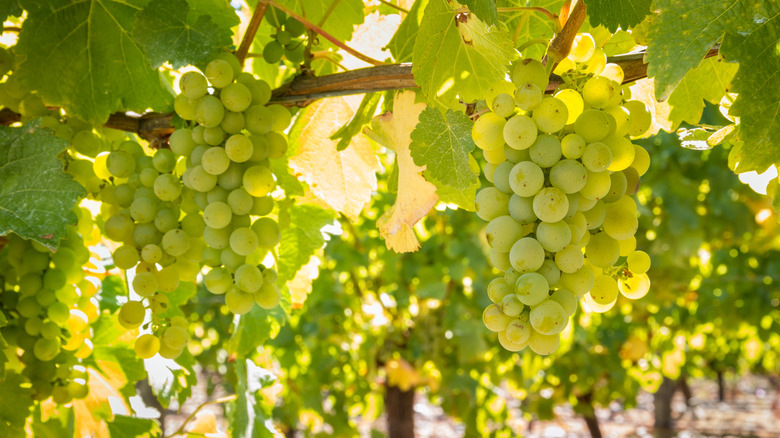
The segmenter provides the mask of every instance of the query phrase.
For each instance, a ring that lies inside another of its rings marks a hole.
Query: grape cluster
[[[641,102],[627,100],[629,90],[607,76],[590,73],[569,77],[565,88],[557,90],[553,96],[543,95],[549,81],[544,66],[537,60],[524,59],[512,68],[512,81],[493,86],[485,100],[491,111],[482,114],[474,124],[472,136],[487,161],[485,176],[493,185],[477,192],[476,214],[488,223],[486,230],[492,264],[505,274],[489,282],[487,292],[493,303],[483,312],[483,321],[488,329],[497,333],[501,345],[511,351],[520,351],[527,346],[537,354],[552,354],[559,346],[559,334],[567,326],[580,298],[591,311],[604,312],[613,306],[619,293],[636,300],[647,293],[651,282],[646,274],[651,261],[645,252],[636,251],[637,207],[632,195],[636,192],[640,176],[649,168],[649,155],[642,147],[632,144],[629,138],[641,136],[649,129],[651,117]],[[595,70],[615,74],[619,67]],[[587,60],[594,55],[576,53]]]
[[[79,227],[71,227],[57,251],[53,253],[43,245],[25,240],[14,234],[8,235],[0,251],[0,311],[9,323],[0,329],[0,333],[12,348],[7,351],[20,351],[18,359],[23,368],[20,373],[30,381],[35,399],[43,400],[51,396],[55,403],[62,404],[85,397],[88,393],[86,368],[80,363],[92,354],[92,324],[98,320],[99,310],[94,296],[97,290],[94,277],[88,277],[82,267],[88,262],[90,255],[82,236],[90,236],[94,227],[90,213],[77,208],[76,212],[79,217]]]
[[[305,27],[301,22],[294,18],[283,13],[275,8],[270,7],[265,17],[267,22],[276,28],[276,33],[272,35],[274,39],[265,46],[262,54],[264,60],[270,64],[278,64],[284,57],[291,62],[298,65],[304,61],[304,53],[306,45],[304,31],[305,33]]]
[[[285,157],[287,140],[283,132],[291,122],[290,112],[281,105],[268,105],[271,94],[269,84],[242,71],[238,61],[231,55],[227,58],[215,59],[206,66],[205,75],[197,71],[186,72],[179,80],[180,91],[176,111],[183,119],[194,122],[192,127],[178,129],[170,136],[170,147],[175,154],[184,158],[185,171],[182,176],[185,193],[182,209],[189,214],[202,214],[203,224],[199,231],[207,246],[202,252],[202,263],[211,268],[204,276],[204,285],[212,294],[224,294],[227,308],[235,314],[245,314],[256,304],[265,309],[274,308],[280,301],[280,292],[276,284],[276,271],[261,264],[262,257],[281,240],[279,224],[269,216],[275,204],[271,194],[276,184],[269,160]]]

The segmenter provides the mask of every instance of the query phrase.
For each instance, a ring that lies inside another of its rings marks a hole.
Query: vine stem
[[[21,32],[21,28],[16,26],[7,26],[2,28],[3,33],[9,32],[13,32],[17,33]]]
[[[197,407],[177,430],[172,434],[165,438],[168,438],[185,433],[184,428],[195,416],[201,409],[208,405],[217,404],[223,403],[235,400],[239,397],[237,394],[221,397],[214,400],[208,401],[203,403]]]
[[[561,31],[555,35],[544,58],[551,58],[553,66],[566,57],[570,51],[575,37],[586,17],[586,6],[584,0],[579,0],[571,11],[569,16]]]
[[[235,54],[241,64],[243,65],[257,31],[263,19],[269,4],[269,0],[259,0],[240,44]]]
[[[286,6],[281,5],[273,0],[269,0],[269,3],[273,6],[289,15],[304,24],[304,26],[322,36],[335,45],[361,60],[375,66],[387,65],[387,63],[376,60],[355,50],[328,33],[320,27],[294,12]]]

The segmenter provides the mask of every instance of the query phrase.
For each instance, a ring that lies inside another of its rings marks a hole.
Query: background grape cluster
[[[483,312],[483,321],[488,329],[497,332],[500,344],[510,351],[519,351],[528,346],[537,354],[552,354],[559,346],[559,335],[567,326],[580,298],[590,311],[605,312],[614,305],[620,293],[631,299],[641,298],[649,291],[650,281],[646,273],[650,264],[648,254],[636,250],[635,234],[638,228],[638,210],[632,196],[638,188],[639,178],[649,167],[649,154],[641,147],[631,143],[630,138],[641,136],[650,127],[651,117],[642,103],[630,100],[630,90],[620,85],[624,74],[617,65],[607,64],[603,51],[597,50],[590,34],[580,34],[577,38],[567,61],[557,67],[565,76],[565,84],[548,97],[543,94],[548,85],[548,71],[542,63],[533,59],[523,59],[512,67],[512,82],[502,82],[491,88],[485,100],[489,108],[474,124],[472,136],[487,161],[485,176],[494,185],[479,191],[476,198],[476,214],[488,222],[486,236],[491,249],[491,262],[504,274],[490,282],[487,292],[492,302]]]

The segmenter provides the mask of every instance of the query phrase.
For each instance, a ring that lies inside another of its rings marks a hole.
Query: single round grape
[[[272,309],[279,305],[281,298],[281,293],[278,287],[271,282],[264,282],[260,289],[253,293],[255,303],[260,307],[267,310]]]
[[[236,269],[235,274],[235,283],[238,288],[245,292],[252,293],[258,290],[263,285],[263,278],[261,273],[257,266],[249,264],[243,264]]]
[[[472,128],[472,137],[474,142],[480,149],[487,150],[493,150],[503,148],[504,144],[504,132],[507,122],[504,118],[493,112],[488,112],[480,116],[474,124]]]
[[[509,294],[514,294],[514,283],[510,286],[503,277],[499,277],[492,280],[488,285],[487,290],[488,296],[494,303],[498,304],[502,303],[503,299]]]
[[[579,193],[581,195],[585,198],[592,200],[598,200],[606,196],[609,192],[611,181],[610,175],[608,171],[598,172],[594,172],[588,171],[588,178],[586,183]]]
[[[53,339],[39,338],[34,345],[33,351],[35,358],[41,361],[46,362],[53,360],[60,352],[61,350],[59,339]]]
[[[549,294],[549,283],[543,275],[537,272],[527,272],[520,276],[515,285],[515,292],[520,301],[524,304],[530,306],[536,306],[547,298]]]
[[[618,285],[615,279],[609,276],[601,274],[596,274],[593,287],[590,293],[591,298],[596,304],[603,305],[608,305],[616,300],[619,293]]]
[[[566,125],[568,118],[568,109],[564,102],[554,97],[545,97],[542,101],[533,111],[533,119],[539,130],[545,133],[552,133],[560,131]]]
[[[278,133],[284,131],[290,124],[292,120],[292,116],[287,108],[281,105],[277,104],[273,104],[266,107],[272,112],[273,121],[272,130]]]
[[[530,58],[526,58],[514,64],[512,69],[511,78],[513,83],[519,87],[523,84],[527,83],[531,83],[537,86],[540,90],[544,91],[546,88],[549,81],[547,71],[540,61]]]
[[[220,100],[216,96],[210,95],[206,95],[199,100],[196,109],[196,119],[198,123],[206,128],[219,126],[224,116],[224,108]]]
[[[643,136],[649,129],[652,124],[652,116],[645,106],[645,104],[639,101],[632,100],[624,103],[623,105],[629,112],[631,116],[631,126],[628,131],[629,137],[636,138]]]
[[[204,240],[209,247],[216,249],[223,249],[229,246],[229,236],[232,231],[232,227],[228,226],[220,229],[216,229],[208,226],[206,226],[204,230],[203,236]]]
[[[482,154],[486,161],[493,164],[498,165],[506,161],[507,159],[505,153],[504,148],[496,148],[498,149],[486,150],[482,150]]]
[[[625,296],[630,299],[638,299],[644,297],[649,292],[650,284],[650,279],[648,275],[643,273],[636,273],[631,276],[626,278],[621,278],[618,283],[619,291]]]
[[[593,37],[587,33],[582,33],[575,36],[571,49],[567,58],[577,63],[581,63],[585,62],[592,57],[596,47]]]
[[[477,192],[475,203],[475,211],[477,216],[484,220],[489,221],[503,215],[509,214],[508,204],[510,199],[510,195],[502,192],[494,187],[486,187]]]
[[[281,240],[281,234],[278,223],[270,217],[263,217],[258,219],[252,224],[251,229],[257,234],[259,246],[269,247],[274,246]]]
[[[622,83],[625,77],[623,69],[618,64],[612,63],[607,63],[602,71],[599,75],[606,78],[611,80],[618,84]]]
[[[507,339],[514,344],[526,344],[532,330],[529,319],[530,319],[530,312],[526,312],[521,314],[518,318],[514,319],[505,330],[505,334]]]
[[[610,177],[611,181],[610,186],[610,192],[602,199],[606,203],[611,203],[616,201],[626,194],[627,190],[627,179],[625,173],[619,171],[611,173]]]
[[[628,133],[631,126],[631,115],[625,107],[617,105],[606,107],[603,111],[614,119],[615,123],[615,130],[614,135],[621,137],[625,137]]]
[[[568,212],[569,207],[568,203],[568,199],[565,193],[559,189],[552,187],[544,187],[534,197],[533,206],[534,212],[539,219],[544,222],[557,222],[563,220]]]
[[[203,139],[206,144],[213,146],[217,146],[222,144],[225,138],[225,131],[221,127],[221,123],[220,126],[211,127],[203,129]],[[223,121],[224,123],[224,116]],[[201,159],[202,162],[202,156]]]
[[[605,77],[599,76],[595,76],[586,81],[583,87],[582,96],[584,101],[594,108],[603,108],[612,98],[616,91],[615,88],[616,83]]]
[[[245,123],[243,114],[239,112],[226,111],[222,121],[220,127],[225,133],[232,134],[238,134],[244,129]]]
[[[220,100],[228,111],[239,112],[243,111],[249,107],[252,101],[252,95],[249,89],[241,83],[231,83],[223,88],[220,93]]]
[[[514,243],[509,253],[509,259],[512,267],[519,272],[525,273],[538,270],[544,262],[544,250],[537,240],[531,237],[524,237]]]
[[[241,186],[243,181],[244,167],[237,163],[231,160],[231,163],[226,171],[218,176],[217,181],[218,186],[227,191],[231,191]]]
[[[503,127],[503,137],[505,142],[514,149],[521,150],[529,148],[535,142],[538,132],[534,120],[527,116],[523,115],[516,115],[508,119]]]
[[[603,201],[599,200],[594,205],[591,209],[584,212],[582,212],[584,218],[586,222],[586,226],[588,230],[594,230],[601,227],[606,216],[606,206]]]
[[[537,107],[541,102],[544,96],[543,91],[536,85],[532,83],[526,83],[519,85],[514,95],[515,102],[518,108],[522,109],[524,111],[531,111]]]
[[[518,317],[523,310],[525,306],[518,298],[516,294],[510,294],[505,296],[501,303],[500,303],[502,311],[505,315],[512,317]]]
[[[511,267],[511,263],[509,257],[509,252],[504,252],[498,251],[495,249],[491,249],[490,254],[490,259],[491,263],[494,267],[500,271],[505,271]]]
[[[110,153],[107,158],[106,165],[108,170],[114,177],[121,178],[127,178],[135,171],[136,163],[134,158],[125,151],[118,150]]]
[[[645,174],[649,168],[650,164],[650,157],[646,149],[638,145],[634,145],[635,151],[634,159],[630,167],[637,171],[638,176],[641,176]]]
[[[611,152],[611,161],[608,170],[613,171],[621,171],[629,167],[634,160],[635,152],[634,145],[626,138],[612,135],[602,140],[602,142],[608,146]]]
[[[564,273],[572,274],[578,271],[584,265],[584,255],[579,247],[571,243],[555,254],[555,262],[559,269]]]
[[[203,217],[207,226],[216,229],[224,228],[230,224],[232,217],[232,212],[229,206],[223,202],[211,202],[204,210]]]
[[[561,156],[561,142],[555,137],[548,134],[543,134],[538,136],[536,140],[530,148],[529,153],[530,159],[542,168],[549,168],[560,160]]]
[[[636,250],[636,238],[633,236],[627,239],[618,241],[620,248],[620,257],[627,257]],[[625,261],[628,263],[628,259]]]
[[[577,308],[578,304],[578,300],[576,295],[572,292],[568,290],[564,289],[558,289],[551,295],[549,299],[558,303],[563,309],[565,313],[567,318],[574,314]]]
[[[208,291],[214,294],[223,294],[233,285],[233,280],[229,271],[223,267],[215,267],[208,272],[204,277],[204,283]]]
[[[568,225],[562,221],[556,222],[542,222],[537,227],[536,234],[536,238],[545,250],[551,252],[558,252],[568,245],[571,241],[571,231]]]
[[[268,157],[272,159],[278,159],[283,158],[286,154],[288,145],[286,137],[282,133],[272,131],[266,134],[265,136],[268,143]]]
[[[180,272],[181,264],[174,263],[164,267],[156,273],[156,276],[158,284],[158,289],[160,292],[167,293],[173,292],[179,286],[180,278],[184,274]],[[200,249],[200,253],[202,253],[203,249]],[[200,259],[200,254],[198,254],[198,259]]]
[[[483,311],[482,319],[485,327],[494,332],[499,332],[505,330],[511,322],[513,318],[503,313],[498,305],[492,304]]]
[[[247,256],[253,252],[258,247],[258,238],[256,233],[247,227],[240,227],[242,228],[237,228],[231,233],[230,240],[230,248],[239,255]]]
[[[523,236],[523,228],[508,215],[504,215],[496,218],[491,221],[486,228],[486,236],[488,244],[493,248],[501,252],[509,252],[512,246],[519,238]]]
[[[144,262],[153,264],[158,262],[162,257],[162,250],[158,245],[154,244],[148,244],[143,247],[141,253],[141,258]]]
[[[541,303],[532,308],[530,312],[529,320],[534,330],[543,335],[553,335],[561,332],[566,326],[568,322],[567,314],[561,305],[557,302],[552,300],[546,299]]]
[[[155,195],[162,201],[173,201],[179,197],[181,193],[181,183],[177,177],[169,173],[165,173],[156,177],[154,181],[153,187]]]
[[[251,195],[255,197],[265,197],[274,188],[275,184],[272,172],[267,166],[258,165],[247,168],[243,176],[243,185],[246,191]]]
[[[118,313],[118,319],[121,326],[128,330],[136,329],[142,324],[145,316],[145,309],[143,304],[139,301],[129,301],[123,304]]]
[[[612,161],[612,155],[611,148],[604,143],[600,142],[595,142],[587,145],[581,159],[582,162],[587,169],[592,172],[601,172],[607,170]]]
[[[538,219],[533,210],[533,197],[523,197],[513,194],[510,198],[508,206],[509,214],[514,220],[523,225],[534,223]]]
[[[585,255],[588,261],[595,266],[606,269],[614,265],[619,256],[619,246],[616,240],[603,232],[592,235],[585,249]]]
[[[102,140],[90,130],[84,130],[76,133],[71,140],[71,144],[76,151],[83,155],[91,157],[96,157],[98,153],[104,149],[104,144]]]
[[[137,250],[133,247],[128,245],[123,245],[118,248],[113,252],[112,257],[115,265],[119,268],[125,270],[131,269],[140,261],[140,257]]]
[[[584,109],[584,103],[580,93],[573,89],[563,89],[553,96],[563,102],[566,105],[568,117],[567,115],[566,125],[569,125],[575,122]]]
[[[515,111],[516,106],[515,103],[515,99],[512,95],[505,93],[500,93],[492,99],[490,106],[493,111],[497,114],[502,117],[508,117],[512,115]]]
[[[509,161],[504,161],[496,167],[493,176],[493,182],[496,189],[503,193],[508,194],[512,194],[512,189],[509,180],[511,172],[515,164]]]
[[[610,120],[611,116],[605,112],[595,109],[588,109],[583,111],[574,123],[575,133],[584,138],[587,143],[591,143],[599,141],[608,136],[613,128],[614,123],[614,119]]]
[[[157,354],[160,348],[160,339],[155,335],[146,333],[135,340],[134,349],[136,356],[142,359],[148,359]]]
[[[522,161],[526,161],[530,160],[530,155],[528,149],[521,150],[517,150],[505,144],[504,149],[504,155],[506,159],[516,164]]]
[[[560,342],[560,338],[559,334],[549,335],[544,335],[534,330],[533,330],[528,340],[528,347],[535,353],[541,355],[548,355],[553,353],[558,349]]]
[[[274,122],[273,112],[265,106],[261,105],[252,105],[244,113],[246,129],[255,134],[266,134],[272,130]]]
[[[222,59],[214,59],[206,66],[205,75],[211,84],[216,88],[222,88],[227,86],[233,81],[235,72],[230,63]]]
[[[543,275],[547,280],[550,288],[555,288],[560,278],[561,273],[560,271],[553,261],[549,259],[545,259],[542,265],[537,272]]]
[[[528,197],[536,195],[543,187],[544,183],[544,174],[541,168],[535,163],[529,161],[525,161],[516,164],[511,170],[509,174],[509,183],[513,192],[519,196]]]
[[[623,196],[620,200],[612,203],[606,204],[606,213],[603,225],[604,232],[615,240],[624,240],[629,238],[635,234],[638,229],[638,222],[636,205],[631,197],[627,196]]]
[[[230,160],[227,155],[224,148],[220,147],[211,147],[204,152],[202,158],[202,166],[205,171],[212,175],[219,175],[225,172],[228,168],[230,164]]]
[[[244,215],[250,213],[254,205],[254,199],[247,191],[240,187],[230,192],[227,198],[227,203],[230,207],[233,214],[240,215]]]
[[[568,194],[578,193],[584,187],[587,182],[588,173],[585,167],[578,161],[571,159],[564,159],[552,166],[549,176],[552,186],[557,188]]]
[[[208,91],[208,85],[206,77],[199,72],[195,71],[189,71],[182,75],[179,80],[179,87],[183,95],[189,99],[196,100],[206,95]]]
[[[272,64],[276,64],[280,62],[284,53],[284,47],[277,41],[275,40],[270,42],[264,47],[263,52],[263,58],[267,63]]]
[[[190,247],[190,242],[186,233],[180,229],[173,229],[166,232],[162,239],[162,245],[164,250],[169,254],[175,256],[180,256],[186,253]]]
[[[197,100],[188,99],[185,95],[181,94],[175,97],[174,102],[174,109],[175,113],[185,120],[195,120],[197,117],[196,109],[197,107]]]
[[[169,138],[169,144],[172,152],[180,156],[189,156],[196,145],[195,141],[192,138],[192,130],[188,129],[178,129],[173,132]]]
[[[597,75],[602,72],[607,62],[607,57],[603,49],[597,47],[594,51],[592,56],[585,62],[585,66],[582,70],[582,73],[586,74],[590,74]]]
[[[186,330],[181,327],[175,326],[171,326],[166,329],[163,333],[162,338],[162,342],[170,348],[174,350],[178,350],[183,348],[187,344],[188,336]]]
[[[242,163],[247,161],[253,156],[253,144],[249,137],[239,134],[235,134],[228,138],[225,145],[226,156],[231,160],[235,162]]]
[[[649,256],[646,252],[639,250],[641,251],[634,251],[629,254],[626,261],[628,269],[635,274],[642,274],[646,273],[649,269],[651,265],[651,260]]]
[[[227,291],[225,295],[225,302],[229,311],[235,314],[244,314],[249,312],[255,304],[254,294],[241,291],[239,288],[234,286]]]
[[[288,17],[285,22],[284,27],[289,34],[292,38],[296,38],[302,35],[305,31],[305,26],[299,21],[292,17]]]
[[[150,272],[141,272],[136,274],[132,282],[133,290],[139,295],[146,298],[151,297],[157,290],[157,279],[154,273]]]
[[[517,352],[521,351],[527,347],[527,341],[522,343],[510,341],[507,331],[511,328],[511,323],[506,330],[498,332],[498,339],[501,346],[505,349],[512,352]],[[518,334],[514,336],[519,336]]]

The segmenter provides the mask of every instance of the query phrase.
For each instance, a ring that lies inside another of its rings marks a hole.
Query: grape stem
[[[191,421],[200,410],[206,406],[214,404],[219,404],[235,400],[239,397],[236,393],[232,395],[226,396],[218,398],[217,399],[205,402],[200,405],[195,409],[175,432],[165,438],[169,438],[178,435],[185,434],[184,429],[187,424]]]
[[[235,54],[242,66],[260,25],[261,24],[269,4],[269,0],[259,0],[239,46],[235,53]]]
[[[273,0],[269,0],[270,4],[280,10],[299,21],[307,28],[317,33],[341,49],[361,60],[375,66],[387,65],[387,63],[376,60],[355,50],[328,33],[320,27],[311,22],[304,17],[297,14],[287,7],[279,4]]]

